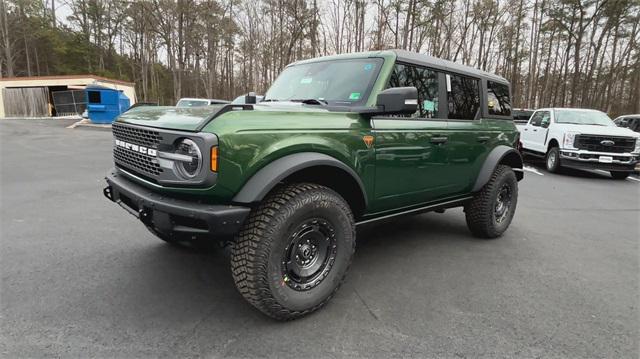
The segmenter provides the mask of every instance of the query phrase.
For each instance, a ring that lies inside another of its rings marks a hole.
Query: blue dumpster
[[[94,123],[104,124],[108,124],[113,122],[117,116],[129,109],[130,105],[130,99],[120,90],[113,89],[97,85],[88,85],[85,90],[87,98],[87,110],[89,119]]]

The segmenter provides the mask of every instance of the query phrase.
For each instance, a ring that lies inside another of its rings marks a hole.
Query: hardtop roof
[[[289,65],[295,65],[322,61],[344,59],[351,59],[373,57],[395,57],[397,61],[419,65],[439,70],[457,73],[468,76],[483,78],[493,81],[509,84],[509,81],[498,75],[494,74],[454,62],[434,57],[429,55],[417,53],[399,49],[363,52],[340,54],[321,57],[298,61]]]

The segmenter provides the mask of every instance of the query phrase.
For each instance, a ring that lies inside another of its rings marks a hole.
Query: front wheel
[[[489,239],[499,237],[506,231],[512,220],[516,209],[518,193],[517,178],[512,168],[504,165],[498,165],[489,181],[475,197],[465,207],[466,222],[471,232],[477,237]]]
[[[350,265],[355,248],[355,224],[350,208],[343,198],[331,189],[315,184],[302,183],[284,186],[268,196],[250,215],[244,227],[239,234],[233,248],[231,262],[233,279],[239,291],[248,302],[267,315],[278,320],[289,320],[314,312],[326,304],[340,286]]]
[[[546,164],[546,169],[550,172],[555,173],[556,171],[557,173],[560,168],[560,162],[559,151],[558,147],[551,147],[547,153],[545,162]]]
[[[626,179],[629,175],[630,174],[629,172],[617,171],[610,171],[610,173],[613,179],[622,180]]]

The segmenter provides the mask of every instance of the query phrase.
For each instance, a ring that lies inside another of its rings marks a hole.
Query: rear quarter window
[[[504,84],[487,81],[487,100],[488,112],[490,115],[509,116],[511,115],[511,104],[509,90],[508,86]]]

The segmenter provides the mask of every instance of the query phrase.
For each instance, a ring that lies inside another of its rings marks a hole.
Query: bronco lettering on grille
[[[121,147],[137,152],[151,156],[157,156],[157,151],[154,149],[143,146],[138,145],[129,143],[121,140],[115,139],[115,145]]]

